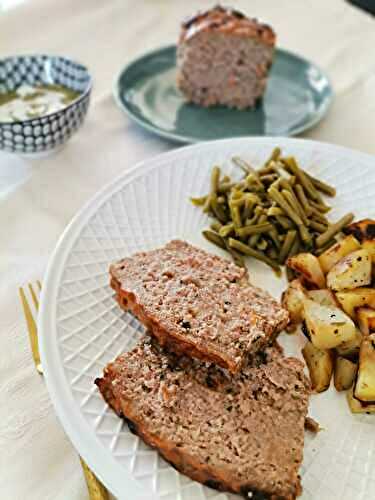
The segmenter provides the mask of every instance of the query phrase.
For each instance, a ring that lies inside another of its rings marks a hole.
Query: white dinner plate
[[[207,217],[189,202],[189,196],[207,193],[211,165],[220,164],[225,172],[231,174],[233,169],[230,159],[233,155],[240,155],[254,165],[260,165],[268,156],[275,145],[281,146],[285,154],[296,156],[304,168],[335,186],[337,193],[331,215],[334,219],[351,210],[359,217],[375,217],[375,159],[367,155],[326,144],[296,139],[274,138],[249,138],[210,142],[178,149],[142,163],[124,174],[102,190],[79,212],[61,237],[48,268],[42,299],[40,321],[40,340],[42,361],[51,398],[65,431],[78,451],[104,484],[119,498],[126,500],[152,499],[173,500],[226,500],[239,497],[216,491],[193,481],[180,474],[129,431],[127,427],[104,402],[93,381],[119,353],[132,347],[143,331],[137,320],[121,311],[113,299],[113,293],[109,286],[108,267],[111,262],[140,250],[148,250],[162,245],[172,238],[182,238],[212,251],[217,251],[199,235],[207,223]],[[327,392],[311,397],[310,414],[319,421],[324,430],[314,437],[306,433],[304,459],[301,471],[304,500],[355,500],[375,498],[375,415],[354,416],[350,413],[344,396],[331,388]],[[248,261],[252,282],[269,290],[277,298],[286,284],[261,263]],[[281,334],[288,353],[299,355],[303,341],[300,336]]]

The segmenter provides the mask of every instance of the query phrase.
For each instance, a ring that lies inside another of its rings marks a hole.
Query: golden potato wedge
[[[375,289],[371,288],[364,287],[362,288],[354,289],[347,292],[340,292],[336,293],[336,298],[345,312],[353,319],[355,320],[357,315],[355,310],[358,308],[367,306],[371,308],[375,308]]]
[[[320,349],[329,349],[334,348],[345,342],[352,340],[356,334],[356,328],[354,323],[342,310],[337,307],[330,307],[321,305],[307,298],[304,302],[304,316],[307,328],[312,342],[314,346]]]
[[[338,355],[344,357],[352,359],[357,359],[359,354],[360,347],[363,337],[361,331],[356,327],[355,337],[348,341],[342,343],[338,346],[335,349]]]
[[[322,289],[320,290],[315,290],[307,291],[307,296],[312,300],[322,305],[328,306],[332,306],[337,307],[338,304],[337,304],[334,293],[329,289]]]
[[[354,289],[358,287],[365,286],[371,283],[371,276],[372,264],[370,256],[367,250],[361,249],[347,255],[336,264],[333,267],[327,274],[327,286],[333,290],[338,291]]]
[[[300,275],[302,282],[305,286],[311,286],[319,289],[324,288],[326,283],[324,275],[317,257],[310,253],[301,253],[296,255],[289,258],[286,263],[288,267],[292,269]]]
[[[375,271],[375,239],[371,240],[366,240],[362,242],[361,247],[369,252],[370,255],[372,260],[373,268],[373,275]]]
[[[302,353],[307,365],[313,390],[317,392],[323,392],[329,388],[330,382],[334,367],[333,358],[333,354],[328,350],[322,350],[315,347],[311,342],[307,342],[302,350]]]
[[[359,241],[352,235],[348,235],[328,249],[318,257],[322,270],[325,274],[338,262],[344,257],[350,253],[361,248]]]
[[[302,321],[303,317],[302,315],[303,311],[303,300],[306,299],[306,291],[299,280],[296,279],[289,283],[288,288],[283,292],[282,296],[281,303],[284,308],[288,310],[290,317],[290,323],[288,326],[288,330],[291,331]]]
[[[344,234],[350,234],[354,235],[356,239],[362,243],[363,241],[368,240],[375,240],[375,220],[371,219],[363,219],[357,222],[354,222],[343,229]]]
[[[354,390],[354,397],[364,402],[375,402],[375,334],[364,337],[360,348],[358,372],[357,378]]]
[[[375,404],[371,404],[364,403],[356,399],[353,395],[353,390],[354,389],[350,388],[347,393],[347,399],[349,407],[353,414],[354,413],[375,413]]]
[[[370,308],[365,307],[361,307],[357,309],[357,319],[358,325],[363,335],[368,335],[375,332],[375,310]]]
[[[353,384],[357,370],[357,363],[351,361],[341,356],[337,356],[335,360],[334,371],[334,384],[337,391],[341,391],[349,389]]]

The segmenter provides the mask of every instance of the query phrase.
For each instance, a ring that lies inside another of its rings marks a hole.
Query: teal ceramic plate
[[[211,108],[204,108],[186,102],[184,97],[176,87],[175,46],[170,46],[147,54],[136,60],[123,69],[116,82],[114,92],[117,103],[128,115],[145,128],[164,137],[185,143],[232,137],[249,136],[289,136],[298,134],[316,124],[325,114],[332,99],[332,89],[328,78],[319,68],[302,58],[284,50],[277,49],[264,98],[256,109],[240,111],[219,106]]]

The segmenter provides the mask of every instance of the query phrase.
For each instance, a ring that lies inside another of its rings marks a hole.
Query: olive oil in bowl
[[[24,84],[15,90],[4,93],[0,93],[0,122],[11,123],[36,118],[60,111],[76,99],[80,93],[58,84],[44,84],[32,86]]]

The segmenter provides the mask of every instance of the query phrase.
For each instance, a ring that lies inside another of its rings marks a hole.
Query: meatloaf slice
[[[245,270],[222,258],[215,256],[182,241],[176,240],[168,243],[165,247],[147,252],[138,253],[111,266],[111,284],[117,294],[117,299],[121,307],[132,312],[162,344],[179,354],[186,354],[207,361],[211,361],[235,373],[240,369],[248,353],[257,351],[272,341],[276,335],[288,323],[288,313],[266,292],[249,284]]]
[[[177,50],[177,85],[189,101],[204,106],[210,106],[220,104],[241,109],[252,107],[265,91],[268,73],[272,63],[276,35],[270,27],[246,16],[235,10],[217,6],[207,11],[199,13],[183,23]]]
[[[123,416],[129,424],[129,429],[155,449],[180,472],[206,485],[220,490],[240,493],[246,498],[269,500],[291,500],[301,493],[301,487],[298,472],[303,457],[304,425],[308,405],[309,383],[303,372],[303,364],[297,359],[284,357],[277,348],[269,348],[260,355],[254,355],[252,361],[241,373],[234,375],[216,366],[186,357],[178,357],[160,347],[156,340],[149,337],[139,342],[133,351],[123,354],[105,368],[103,377],[95,381],[104,398],[119,416]]]

